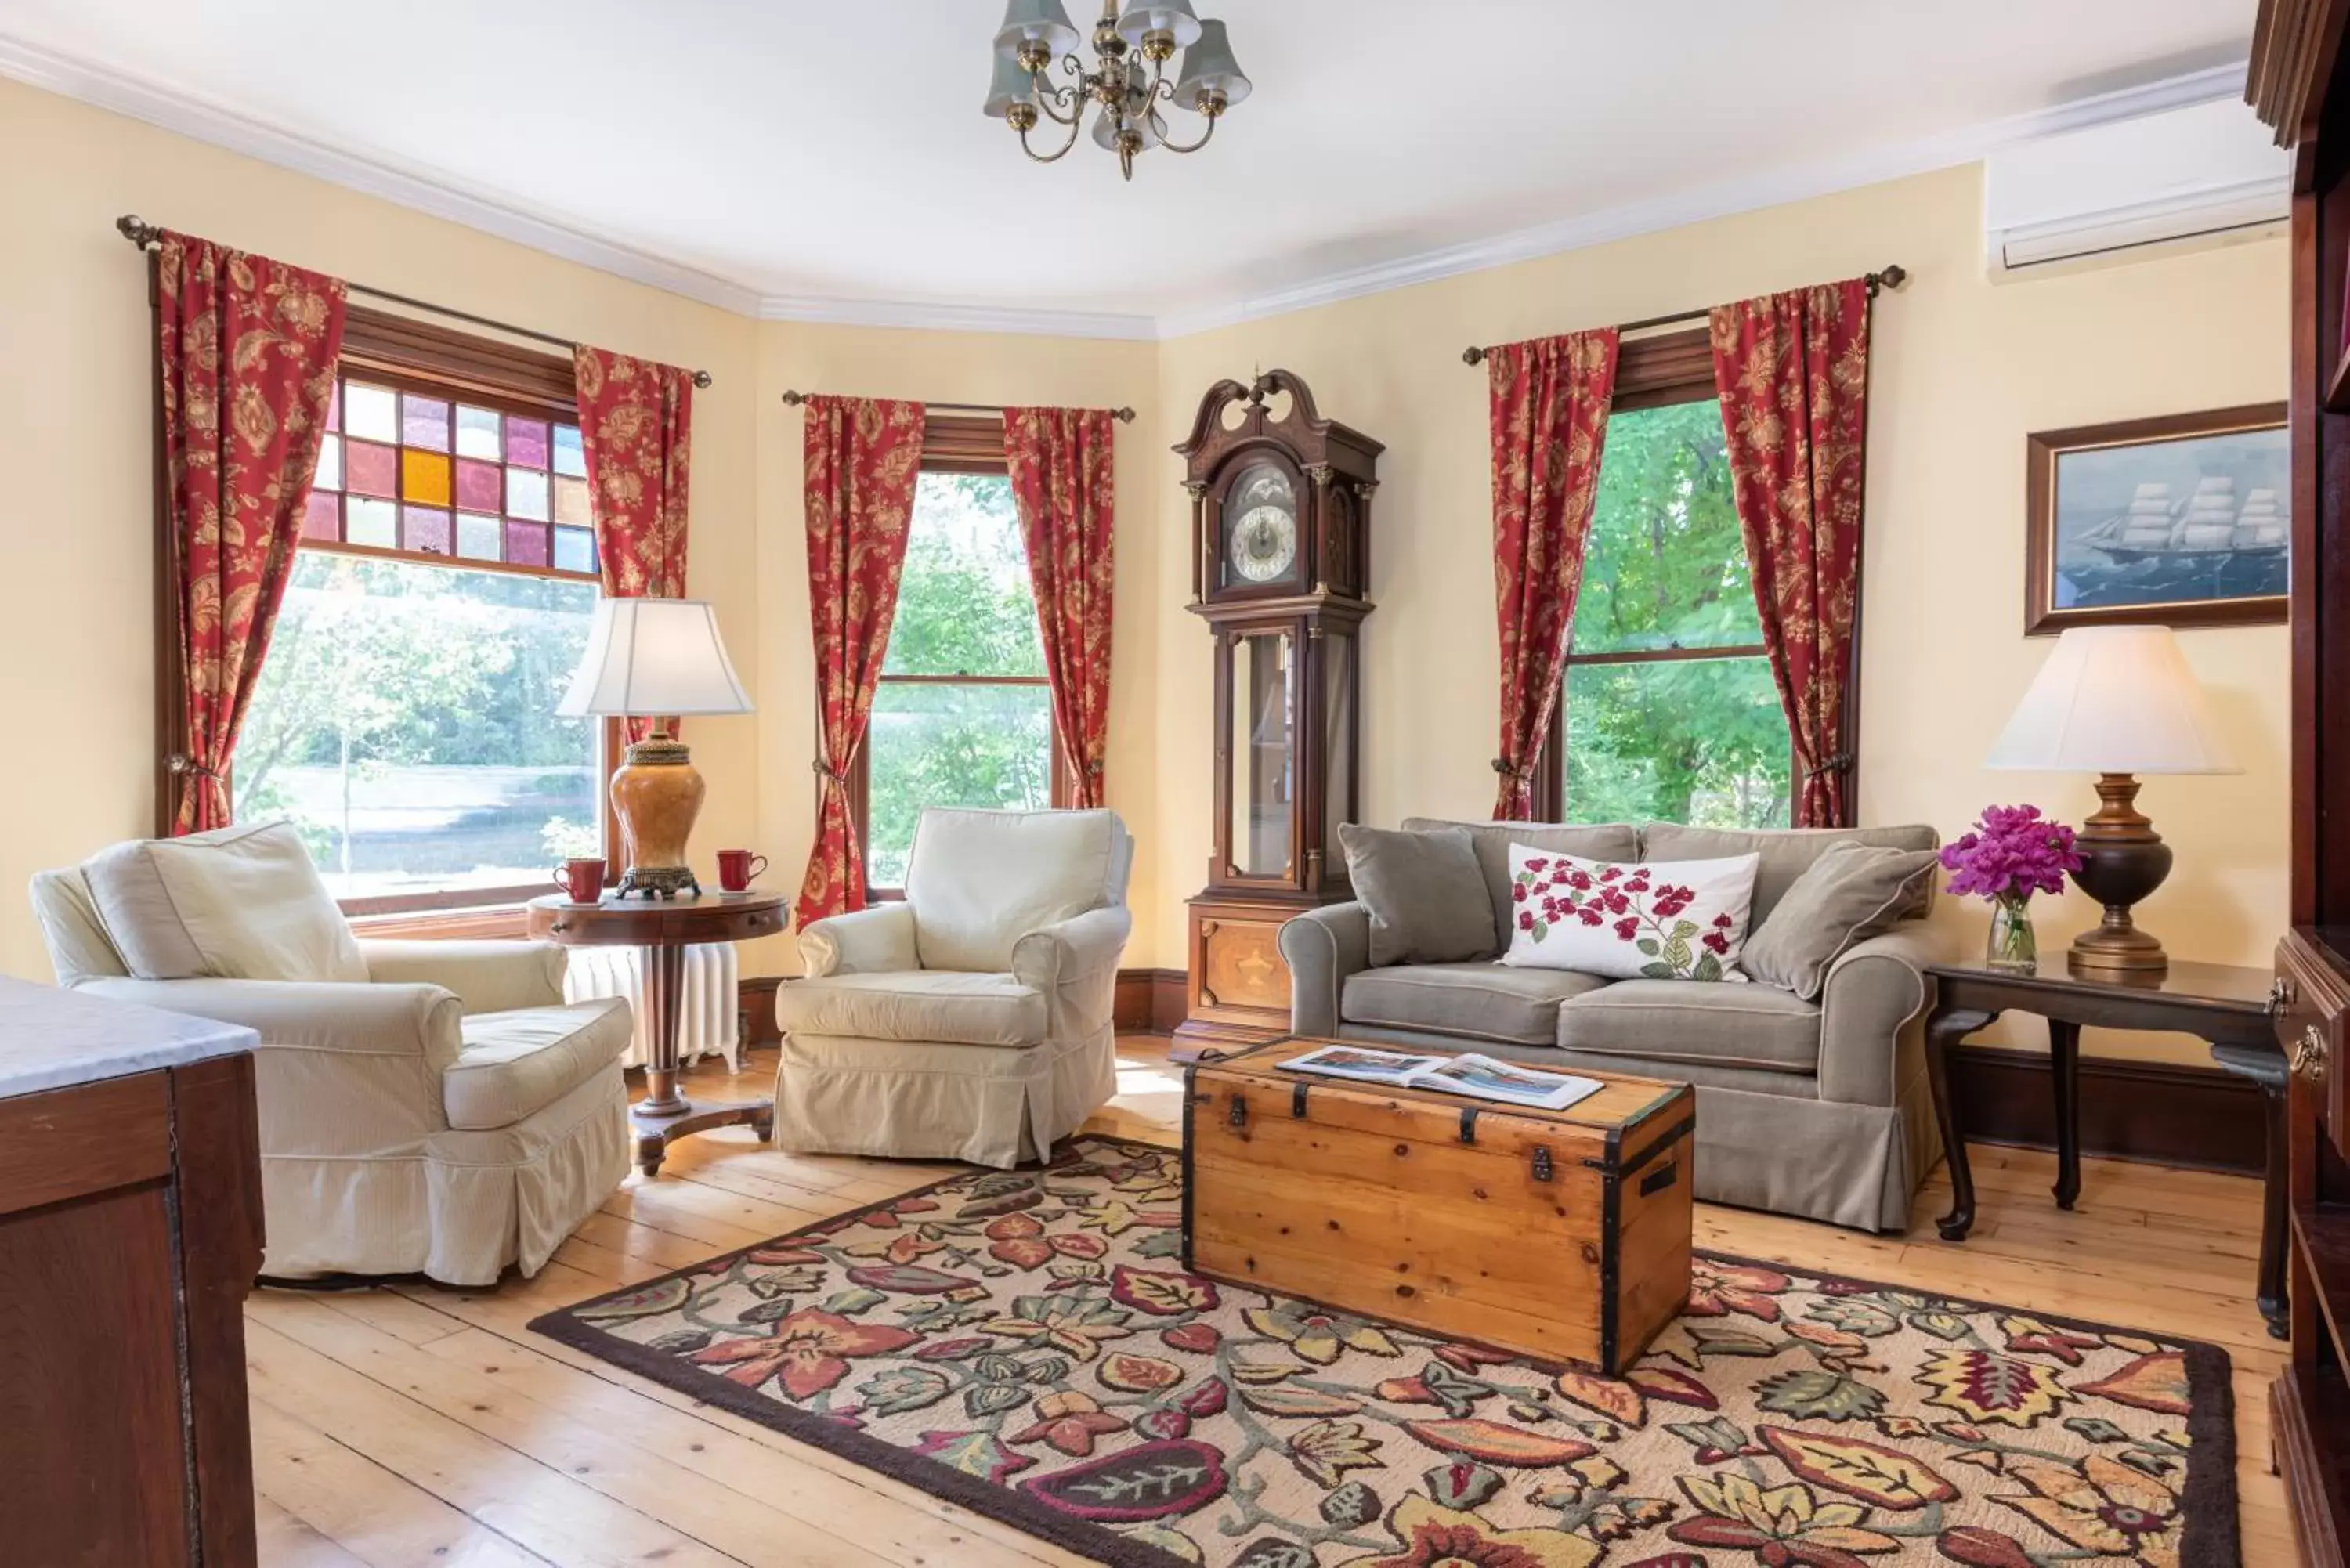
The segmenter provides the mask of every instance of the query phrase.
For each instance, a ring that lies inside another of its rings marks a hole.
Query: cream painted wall
[[[13,582],[34,585],[0,621],[0,679],[41,737],[0,785],[0,971],[46,977],[47,962],[19,889],[28,875],[146,828],[151,743],[150,354],[142,265],[110,226],[122,211],[424,298],[712,371],[717,384],[698,400],[691,589],[718,602],[731,649],[761,708],[754,718],[696,721],[689,733],[712,789],[696,850],[752,843],[792,882],[813,832],[815,724],[800,521],[800,416],[778,400],[786,388],[951,400],[1132,404],[1141,418],[1118,434],[1118,585],[1108,794],[1139,837],[1129,966],[1181,967],[1184,898],[1198,889],[1208,852],[1208,642],[1183,610],[1190,514],[1171,446],[1213,380],[1281,364],[1305,376],[1327,412],[1387,441],[1366,670],[1365,817],[1489,811],[1495,718],[1484,385],[1459,348],[1637,317],[1902,263],[1913,281],[1878,306],[1869,484],[1860,805],[1870,822],[1924,820],[1953,834],[1986,802],[2029,798],[2075,820],[2090,807],[2085,782],[1985,774],[1975,763],[2050,644],[2020,637],[2025,431],[2282,397],[2287,281],[2278,241],[1995,287],[1981,275],[1979,172],[1956,170],[1155,345],[754,322],[24,87],[0,81],[0,145],[40,153],[0,161],[0,365],[43,369],[0,379],[0,524]],[[2179,955],[2259,964],[2284,918],[2286,645],[2281,628],[2184,635],[2249,769],[2241,778],[2153,781],[2144,801],[2178,852],[2179,870],[2144,914]],[[1980,941],[1981,915],[1945,901],[1953,947]],[[795,968],[786,941],[745,950],[749,972]],[[2058,942],[2090,916],[2071,898],[2042,915]]]
[[[0,787],[0,971],[47,980],[50,971],[23,890],[29,875],[150,830],[152,813],[152,351],[143,261],[112,227],[123,212],[326,272],[619,350],[708,369],[716,380],[697,402],[689,587],[717,603],[732,653],[746,673],[761,663],[754,438],[758,344],[745,318],[3,80],[0,87],[0,533],[12,602],[0,619],[0,679],[20,737]],[[748,840],[756,824],[755,719],[697,720],[689,733],[712,787],[697,847]]]
[[[1182,338],[1160,346],[1159,405],[1164,442],[1178,441],[1212,381],[1280,365],[1305,377],[1323,411],[1387,442],[1375,525],[1375,612],[1365,630],[1364,817],[1386,825],[1409,814],[1489,815],[1497,727],[1484,374],[1461,364],[1461,348],[1625,320],[1902,264],[1912,281],[1876,306],[1865,576],[1860,810],[1868,823],[1926,821],[1954,836],[1985,803],[2027,800],[2076,822],[2095,805],[2085,779],[1987,774],[1977,763],[2053,642],[2022,638],[2024,435],[2033,431],[2282,398],[2288,276],[2282,240],[1997,286],[1982,275],[1979,169],[1924,176]],[[2142,915],[2176,955],[2260,965],[2285,921],[2287,646],[2282,627],[2181,634],[2248,771],[2241,778],[2153,780],[2142,802],[2178,852],[2177,872]],[[1160,903],[1149,963],[1182,963],[1179,898],[1196,890],[1209,848],[1209,641],[1174,600],[1187,580],[1189,512],[1177,458],[1159,458],[1157,857]],[[2040,910],[2044,940],[2066,941],[2095,912],[2074,895]],[[1945,899],[1941,919],[1955,950],[1979,947],[1985,921],[1979,910]]]
[[[762,689],[759,825],[762,844],[780,868],[770,878],[794,886],[812,844],[816,817],[816,704],[803,524],[803,415],[779,401],[785,389],[956,402],[1135,408],[1137,420],[1118,427],[1111,714],[1105,777],[1107,800],[1144,846],[1150,842],[1158,809],[1155,702],[1161,594],[1153,568],[1156,406],[1153,343],[941,333],[768,322],[759,325],[758,462]],[[1127,961],[1137,964],[1163,940],[1155,926],[1170,900],[1155,885],[1155,865],[1139,854],[1129,895],[1137,928]],[[766,943],[769,972],[797,972],[796,954]]]

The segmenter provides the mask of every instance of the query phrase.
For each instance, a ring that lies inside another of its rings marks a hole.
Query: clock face
[[[1286,472],[1273,464],[1258,463],[1243,472],[1227,494],[1222,507],[1227,520],[1226,552],[1229,567],[1239,579],[1254,584],[1269,583],[1288,574],[1295,561],[1298,545],[1297,520],[1294,488]]]

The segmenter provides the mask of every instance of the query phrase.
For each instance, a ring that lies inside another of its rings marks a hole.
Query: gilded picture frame
[[[2051,636],[2078,625],[2150,624],[2199,628],[2276,624],[2286,620],[2291,568],[2290,463],[2282,401],[2032,433],[2027,438],[2027,565],[2024,635]]]

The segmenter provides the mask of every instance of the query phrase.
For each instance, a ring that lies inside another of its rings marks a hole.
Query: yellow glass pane
[[[583,478],[557,477],[554,481],[554,513],[556,522],[586,527],[591,521],[588,483]]]
[[[402,451],[402,498],[410,503],[446,507],[451,502],[452,473],[450,457],[441,453],[411,449]]]

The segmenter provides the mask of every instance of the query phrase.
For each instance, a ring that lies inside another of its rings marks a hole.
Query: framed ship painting
[[[2282,402],[2035,433],[2028,437],[2026,636],[2054,635],[2074,625],[2161,623],[2178,627],[2236,626],[2285,621],[2290,575],[2290,467]]]

